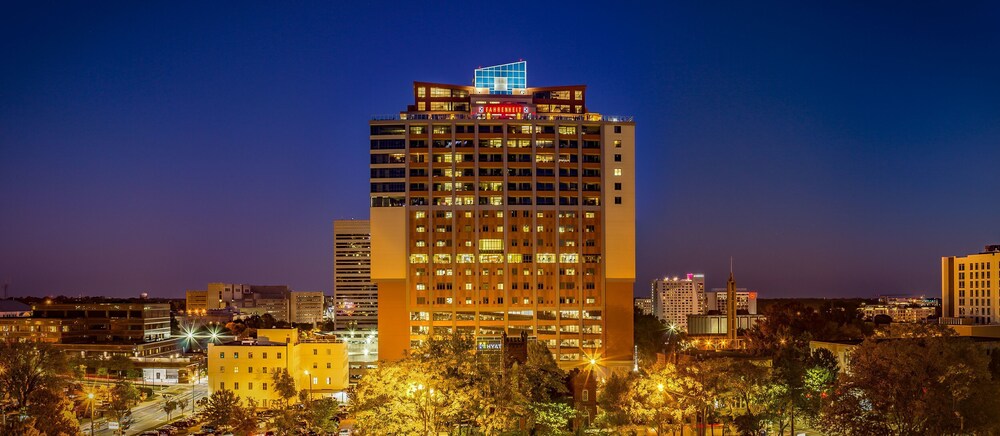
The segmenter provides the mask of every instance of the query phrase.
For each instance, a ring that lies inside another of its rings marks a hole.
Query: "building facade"
[[[737,288],[735,293],[736,295],[736,307],[738,313],[757,314],[757,291],[749,291],[745,288]],[[716,311],[721,314],[727,314],[727,291],[723,288],[714,288],[706,294],[706,301],[705,312]]]
[[[656,279],[652,283],[653,314],[660,320],[684,330],[687,330],[687,316],[705,313],[705,279],[703,274],[694,274],[688,273],[684,279],[679,277]]]
[[[61,319],[62,333],[61,343],[107,343],[136,344],[160,341],[170,339],[170,304],[123,303],[71,303],[67,304],[41,304],[33,306],[33,319]]]
[[[983,252],[963,256],[942,257],[942,322],[948,323],[970,322],[976,324],[997,324],[1000,320],[1000,259],[1000,245],[987,245]]]
[[[653,315],[653,302],[652,298],[634,298],[634,308],[640,313],[644,315]]]
[[[882,315],[890,316],[893,322],[905,322],[910,323],[921,322],[925,322],[929,319],[937,316],[937,307],[893,304],[878,304],[876,305],[864,305],[859,308],[866,320],[873,320],[875,316]]]
[[[346,343],[333,339],[319,338],[300,339],[297,329],[260,329],[256,340],[235,341],[223,344],[210,344],[208,348],[208,383],[210,394],[218,390],[230,390],[244,399],[255,399],[260,407],[268,407],[285,402],[274,389],[273,376],[275,372],[285,370],[292,376],[297,391],[306,390],[315,398],[335,395],[348,387],[348,364]],[[290,401],[297,401],[297,396]]]
[[[291,323],[302,323],[315,324],[322,321],[325,302],[325,296],[323,292],[310,292],[290,291],[289,312],[290,312],[289,319]]]
[[[455,332],[483,337],[515,336],[525,332],[547,345],[561,366],[573,367],[598,358],[610,365],[620,362],[629,366],[632,354],[632,295],[635,276],[635,187],[634,122],[629,118],[600,116],[586,108],[585,85],[527,88],[525,65],[521,62],[482,69],[475,86],[414,82],[414,103],[400,114],[373,119],[370,124],[372,278],[378,287],[378,318],[380,359],[400,359],[408,349],[430,336]]]
[[[334,225],[334,257],[333,316],[336,330],[376,330],[378,321],[378,297],[377,288],[371,278],[371,239],[370,220],[335,220]]]
[[[209,283],[206,290],[187,290],[186,295],[186,313],[191,314],[204,315],[209,311],[232,308],[238,310],[241,315],[258,315],[271,314],[276,320],[285,321],[291,321],[291,291],[287,285],[257,285],[226,283]]]

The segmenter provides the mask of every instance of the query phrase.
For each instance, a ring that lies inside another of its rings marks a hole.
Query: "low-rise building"
[[[753,314],[757,314],[757,291],[749,291],[745,288],[736,288],[736,301],[737,313]],[[714,311],[720,314],[726,314],[727,310],[727,292],[725,288],[713,288],[712,291],[705,293],[706,304],[705,307],[706,313]]]
[[[210,393],[219,390],[230,390],[244,399],[253,399],[262,407],[268,407],[276,403],[283,404],[283,400],[274,389],[273,374],[278,371],[286,370],[292,376],[297,391],[306,390],[316,397],[336,395],[348,387],[349,377],[347,344],[334,338],[318,337],[301,338],[297,329],[260,329],[257,338],[220,344],[210,344],[208,348],[208,381]]]
[[[41,304],[33,306],[33,319],[57,319],[62,321],[61,343],[98,343],[137,344],[170,339],[170,304],[122,302],[124,303],[107,302],[101,303],[75,303]]]
[[[0,300],[0,318],[11,318],[30,317],[32,308],[28,305],[18,301],[10,299]]]
[[[689,315],[687,318],[687,332],[689,336],[712,335],[727,335],[728,331],[728,321],[726,315]],[[760,322],[765,319],[764,315],[736,315],[736,325],[738,330],[748,330],[755,326]]]
[[[938,307],[929,307],[891,304],[877,304],[875,305],[864,305],[859,308],[866,320],[872,320],[879,315],[885,315],[891,318],[893,322],[906,322],[910,323],[917,322],[924,322],[938,315]]]

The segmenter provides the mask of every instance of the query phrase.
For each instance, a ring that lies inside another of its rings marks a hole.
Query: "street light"
[[[87,393],[87,398],[89,399],[91,408],[91,416],[90,431],[90,435],[93,436],[94,434],[94,422],[95,396],[93,392]]]
[[[313,380],[308,370],[303,371],[309,380],[309,400],[312,401],[313,397],[312,393],[313,389]]]

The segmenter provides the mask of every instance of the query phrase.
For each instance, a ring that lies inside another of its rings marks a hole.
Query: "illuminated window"
[[[451,90],[446,88],[430,87],[430,97],[451,97]],[[619,129],[621,127],[616,127]],[[615,133],[620,133],[619,131]]]
[[[428,255],[426,254],[411,254],[410,257],[410,263],[413,264],[418,264],[427,263],[428,261]]]
[[[576,263],[580,260],[578,254],[574,253],[562,253],[559,255],[560,263]]]
[[[415,232],[421,233],[426,232],[426,227],[424,226],[417,226],[415,230],[417,231]]]
[[[451,263],[451,255],[449,254],[435,254],[433,258],[434,263]]]
[[[499,239],[479,239],[479,251],[503,251],[503,240]]]
[[[536,259],[538,263],[555,263],[556,255],[551,253],[540,253],[536,255]],[[539,270],[540,274],[542,271],[540,268]]]
[[[424,211],[416,211],[414,215],[415,219],[422,219],[426,217],[426,212]]]
[[[508,254],[508,263],[522,263],[523,259],[523,255],[521,254]]]
[[[479,259],[480,263],[503,263],[505,257],[501,254],[480,254]],[[488,275],[488,270],[484,270],[484,275]]]

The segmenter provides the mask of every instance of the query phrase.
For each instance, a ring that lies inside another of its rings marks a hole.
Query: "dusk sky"
[[[222,3],[136,2],[19,2],[5,6],[0,22],[0,282],[9,281],[11,296],[42,295],[180,296],[214,281],[289,285],[300,291],[332,288],[332,220],[368,216],[368,120],[372,115],[397,113],[411,103],[413,80],[471,84],[473,68],[525,59],[529,86],[587,84],[588,110],[636,117],[638,270],[635,293],[647,296],[653,277],[703,271],[710,287],[723,287],[733,256],[739,286],[759,290],[761,298],[871,296],[887,293],[940,294],[940,256],[973,254],[1000,236],[1000,3],[971,1],[930,3],[814,2],[655,2],[657,10],[625,2],[461,2],[442,7],[413,2]]]

